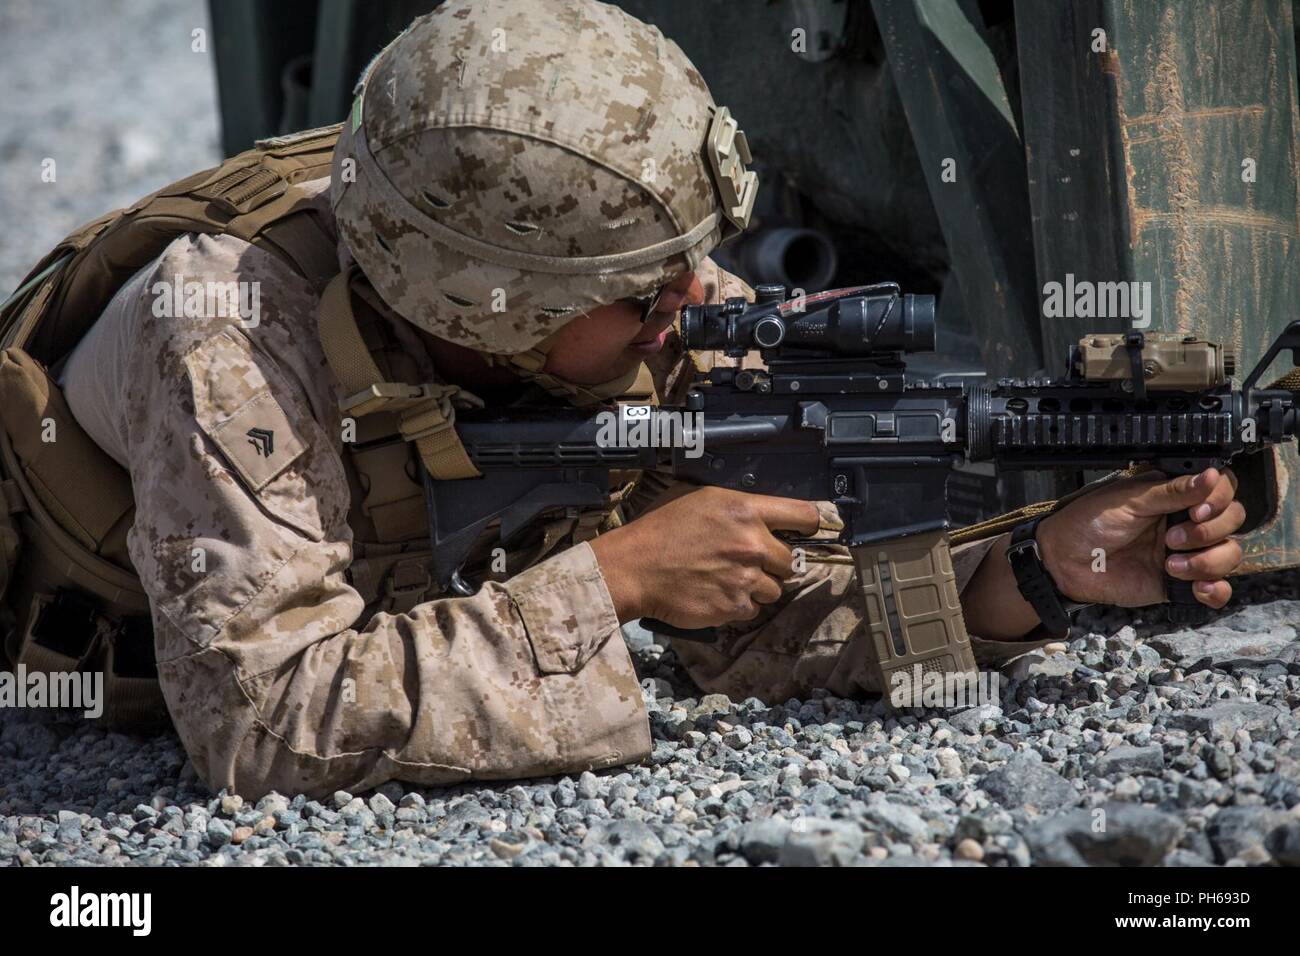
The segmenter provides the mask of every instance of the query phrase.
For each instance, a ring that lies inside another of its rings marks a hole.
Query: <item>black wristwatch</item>
[[[1043,562],[1036,537],[1037,525],[1047,515],[1040,515],[1016,526],[1012,533],[1007,555],[1021,594],[1038,615],[1045,630],[1052,635],[1068,636],[1070,628],[1070,615],[1091,604],[1071,602],[1062,595]]]

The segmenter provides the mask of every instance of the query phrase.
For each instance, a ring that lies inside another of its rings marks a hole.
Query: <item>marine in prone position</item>
[[[755,187],[742,134],[677,46],[652,27],[595,0],[451,0],[415,22],[368,66],[344,125],[272,141],[217,173],[191,178],[131,215],[161,214],[159,203],[191,202],[208,218],[191,230],[173,223],[163,247],[99,284],[98,318],[62,363],[60,382],[72,415],[94,444],[129,473],[135,511],[125,549],[148,598],[159,681],[169,714],[205,782],[246,794],[349,791],[396,779],[423,784],[566,773],[639,761],[652,749],[646,712],[619,624],[647,616],[684,628],[717,627],[715,644],[679,646],[681,660],[702,689],[778,701],[824,686],[841,695],[878,692],[852,565],[835,559],[798,564],[776,531],[811,536],[835,531],[833,506],[680,484],[656,470],[621,475],[603,508],[554,510],[499,552],[490,537],[472,549],[474,594],[439,593],[430,574],[424,470],[438,483],[475,474],[452,427],[457,410],[620,400],[679,403],[696,370],[733,360],[686,351],[674,323],[682,306],[753,294],[708,257],[717,244],[746,227]],[[1230,473],[1213,469],[1172,479],[1136,475],[1075,498],[1037,526],[1040,557],[1062,595],[1073,601],[1141,605],[1163,601],[1166,570],[1213,608],[1227,602],[1244,513]],[[1003,534],[953,549],[956,584],[977,660],[996,661],[1053,638],[1016,587]],[[155,285],[169,297],[189,282],[256,288],[256,322],[240,309],[155,310]],[[139,237],[128,222],[113,224],[93,242]],[[1091,573],[1095,548],[1106,551],[1108,574]],[[1167,516],[1187,509],[1189,520],[1168,528]]]

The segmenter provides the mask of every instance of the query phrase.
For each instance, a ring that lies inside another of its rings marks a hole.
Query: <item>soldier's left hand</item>
[[[1242,547],[1230,536],[1241,528],[1246,514],[1236,497],[1236,479],[1230,470],[1207,469],[1199,474],[1168,479],[1156,472],[1119,480],[1077,499],[1040,523],[1037,536],[1044,562],[1061,592],[1072,600],[1135,607],[1166,601],[1165,574],[1192,582],[1196,599],[1211,608],[1222,608],[1233,592],[1226,578],[1242,560]],[[1192,519],[1167,528],[1168,517],[1187,508]]]

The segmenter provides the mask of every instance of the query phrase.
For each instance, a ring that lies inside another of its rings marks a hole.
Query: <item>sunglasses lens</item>
[[[643,325],[657,310],[663,295],[665,289],[661,288],[651,295],[635,298],[631,300],[640,308],[642,312],[640,321]]]

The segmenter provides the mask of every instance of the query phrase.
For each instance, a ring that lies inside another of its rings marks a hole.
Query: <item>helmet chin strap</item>
[[[490,365],[508,368],[522,380],[540,387],[552,396],[564,399],[576,406],[584,406],[603,402],[623,394],[635,383],[640,369],[639,365],[628,372],[614,379],[593,385],[582,385],[568,381],[543,370],[550,349],[556,336],[552,335],[527,351],[507,355],[479,352]]]

